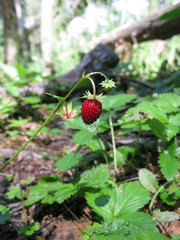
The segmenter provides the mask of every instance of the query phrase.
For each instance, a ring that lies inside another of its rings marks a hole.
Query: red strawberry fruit
[[[82,104],[81,113],[82,118],[84,123],[89,125],[93,123],[99,118],[102,111],[102,104],[96,99],[89,99],[85,100]]]

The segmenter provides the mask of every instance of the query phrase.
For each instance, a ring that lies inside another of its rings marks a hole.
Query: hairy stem
[[[87,77],[85,76],[83,77],[79,80],[79,81],[70,91],[58,104],[51,114],[44,122],[35,132],[30,138],[11,158],[11,159],[8,160],[0,170],[0,172],[4,170],[7,165],[12,161],[13,161],[15,157],[17,157],[20,152],[31,142],[34,138],[42,129],[46,124],[47,122],[51,120],[51,119],[54,115],[60,108],[66,100],[70,95],[77,87],[83,80],[87,79]]]
[[[112,141],[113,151],[114,165],[115,174],[117,171],[117,164],[116,149],[115,138],[113,124],[112,123],[112,119],[110,111],[109,114],[109,121],[111,132]]]

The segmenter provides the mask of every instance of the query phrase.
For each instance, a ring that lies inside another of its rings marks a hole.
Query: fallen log
[[[159,11],[147,17],[130,24],[123,26],[121,26],[105,34],[101,37],[100,42],[109,46],[113,48],[115,47],[116,42],[117,42],[121,39],[122,39],[133,44],[138,44],[138,43],[150,40],[157,39],[167,39],[177,34],[180,34],[180,17],[172,18],[166,20],[160,21],[156,21],[157,17],[158,18],[165,13],[180,8],[180,3],[175,4],[169,7],[164,10]]]

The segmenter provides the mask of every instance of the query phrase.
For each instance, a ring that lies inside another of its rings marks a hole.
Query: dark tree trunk
[[[18,51],[18,45],[17,26],[17,21],[15,8],[14,1],[12,0],[0,0],[2,7],[3,20],[4,28],[4,39],[5,57],[5,62],[8,64],[15,64],[17,59]]]

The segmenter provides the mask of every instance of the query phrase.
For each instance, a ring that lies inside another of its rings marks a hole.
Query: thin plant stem
[[[67,95],[63,98],[62,99],[58,104],[51,114],[50,115],[44,122],[35,132],[25,144],[10,158],[4,165],[0,170],[1,173],[4,170],[6,166],[10,164],[10,162],[14,160],[15,156],[16,158],[20,152],[31,142],[34,138],[42,129],[47,123],[47,122],[51,120],[51,119],[54,115],[60,108],[66,100],[70,95],[77,87],[83,80],[87,79],[86,75],[85,77],[82,77],[78,83],[71,89]]]
[[[154,202],[158,195],[165,186],[174,180],[176,179],[174,178],[172,179],[171,180],[167,182],[158,189],[154,195],[151,201],[149,207],[149,209],[151,212]]]
[[[105,154],[105,150],[104,150],[101,142],[99,138],[97,137],[98,142],[101,149],[103,153],[104,158],[108,166],[109,172],[110,170],[110,166],[108,158],[106,152]]]
[[[92,85],[93,89],[93,99],[97,98],[96,97],[96,88],[93,80],[89,77],[87,77],[90,81]]]
[[[117,172],[117,164],[116,149],[115,138],[113,124],[112,123],[112,119],[110,111],[109,113],[109,121],[111,132],[112,141],[113,151],[114,165],[114,169],[116,174]]]
[[[131,166],[136,154],[138,148],[140,135],[141,135],[141,129],[142,131],[141,127],[142,128],[140,121],[139,124],[139,132],[137,136],[137,139],[134,151],[131,158],[125,171],[122,177],[123,179],[124,177],[128,171],[130,167]]]

